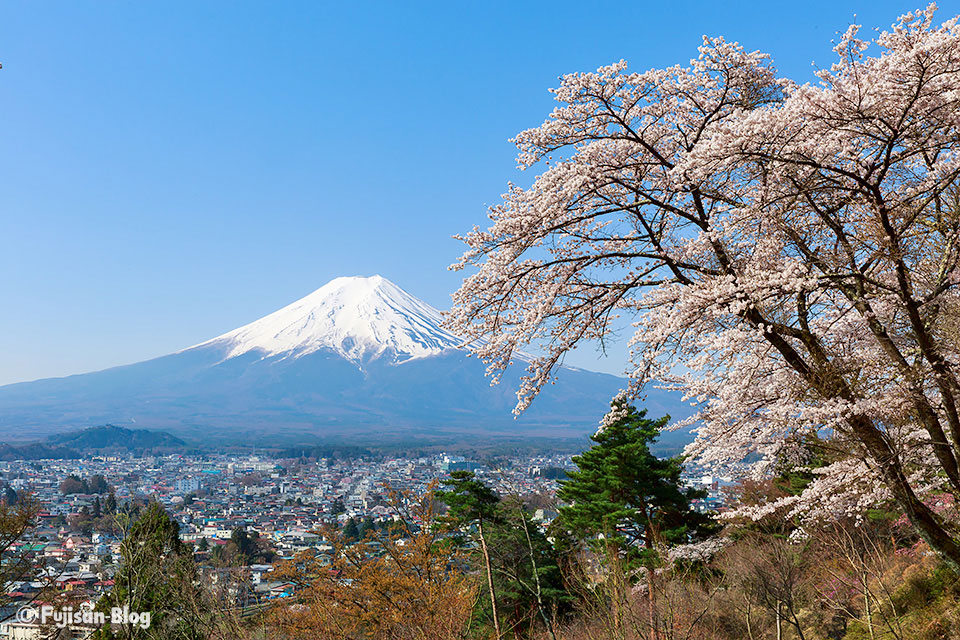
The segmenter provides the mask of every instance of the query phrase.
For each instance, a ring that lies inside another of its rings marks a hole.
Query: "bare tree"
[[[726,553],[724,568],[731,582],[739,588],[752,603],[769,611],[775,620],[776,638],[782,638],[783,624],[786,623],[793,627],[800,640],[805,640],[804,630],[799,617],[801,609],[810,598],[811,588],[808,562],[803,552],[803,547],[778,538],[768,539],[756,538],[750,541],[742,542]]]

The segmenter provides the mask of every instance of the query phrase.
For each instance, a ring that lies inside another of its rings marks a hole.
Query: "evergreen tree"
[[[125,607],[134,612],[150,612],[150,626],[145,629],[135,625],[124,625],[116,630],[111,629],[109,622],[92,636],[96,640],[111,640],[118,638],[145,640],[176,638],[186,640],[200,640],[204,637],[202,626],[196,618],[201,597],[199,593],[197,571],[190,551],[179,539],[179,526],[167,513],[159,503],[151,502],[133,521],[125,513],[119,516],[127,530],[120,550],[120,565],[115,576],[114,588],[97,603],[97,610],[108,612],[113,607]]]
[[[376,530],[374,522],[372,518],[368,516],[369,517],[364,518],[358,527],[358,538],[361,540],[365,539],[368,534],[369,533]]]
[[[100,474],[97,474],[90,477],[87,486],[89,493],[101,494],[108,493],[110,489],[108,484],[104,476]]]
[[[403,537],[405,533],[403,523],[397,520],[389,519],[381,522],[379,527],[382,534],[388,537]]]
[[[97,496],[94,501],[93,506],[92,517],[96,519],[102,516],[101,504],[99,496]]]
[[[105,501],[104,509],[106,514],[112,515],[116,513],[117,507],[116,495],[112,492],[110,492]]]
[[[436,497],[447,505],[449,511],[447,519],[462,528],[476,525],[483,558],[491,609],[491,615],[497,638],[502,637],[499,616],[497,597],[485,526],[494,524],[500,521],[500,515],[497,508],[500,499],[493,490],[481,481],[477,479],[472,471],[458,470],[451,473],[449,479],[441,481],[449,490],[437,490]]]
[[[4,506],[11,507],[16,505],[18,501],[18,495],[16,491],[11,487],[7,486],[3,492],[2,503]]]
[[[231,538],[231,542],[234,547],[233,551],[236,555],[237,562],[241,565],[250,565],[253,557],[256,553],[256,543],[250,536],[244,528],[238,527],[232,531]]]
[[[498,506],[499,516],[489,528],[488,539],[495,586],[500,612],[514,632],[528,630],[539,618],[548,629],[552,626],[552,617],[569,611],[572,599],[565,589],[555,550],[537,524],[531,518],[519,497],[513,496],[501,501]]]
[[[598,550],[605,549],[624,554],[629,565],[643,564],[650,567],[656,556],[654,545],[687,543],[711,534],[716,528],[709,516],[692,510],[690,501],[706,496],[706,491],[683,487],[681,481],[683,457],[659,459],[649,449],[668,419],[651,420],[621,397],[612,402],[604,427],[590,438],[597,444],[572,460],[578,469],[570,472],[556,495],[568,505],[561,507],[555,526],[581,539],[602,536],[604,541],[596,543]]]
[[[360,538],[357,524],[354,518],[352,517],[347,520],[344,526],[342,532],[345,541],[350,542],[356,542]]]

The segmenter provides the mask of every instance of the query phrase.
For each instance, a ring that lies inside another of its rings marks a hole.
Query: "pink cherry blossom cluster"
[[[960,268],[960,29],[955,18],[936,25],[932,6],[901,17],[891,29],[863,41],[854,25],[838,40],[836,63],[805,86],[778,77],[769,57],[718,38],[706,38],[691,64],[636,73],[624,62],[563,77],[554,92],[558,105],[543,125],[518,134],[519,167],[539,171],[530,188],[512,185],[490,212],[490,226],[461,236],[468,248],[452,269],[469,269],[446,322],[484,360],[495,383],[525,345],[537,348],[517,393],[519,413],[554,376],[565,354],[579,343],[609,339],[619,316],[633,320],[629,396],[637,397],[648,382],[679,390],[699,411],[674,428],[696,425],[697,437],[687,452],[705,464],[723,466],[753,459],[756,472],[767,472],[802,433],[828,436],[836,458],[789,509],[850,511],[882,498],[894,498],[933,548],[960,564],[960,545],[922,499],[927,490],[960,492],[960,417],[956,368],[960,362]]]
[[[715,556],[729,543],[729,539],[719,536],[715,536],[699,542],[680,545],[675,546],[668,549],[667,556],[671,562],[708,562]]]

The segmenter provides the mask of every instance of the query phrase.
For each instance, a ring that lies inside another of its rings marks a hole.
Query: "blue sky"
[[[562,73],[589,70],[623,58],[638,70],[688,61],[704,34],[720,35],[772,54],[781,73],[802,82],[811,79],[812,63],[831,64],[831,40],[854,19],[868,27],[887,26],[913,5],[889,2],[679,2],[507,2],[445,3],[199,2],[71,2],[5,2],[0,17],[0,311],[0,384],[98,369],[172,352],[252,321],[342,275],[382,274],[437,307],[446,308],[461,276],[445,269],[461,252],[451,235],[485,223],[486,206],[497,201],[508,180],[521,181],[509,137],[542,121],[554,106],[548,90]],[[582,349],[567,362],[596,370],[622,372],[627,348],[621,342],[602,358],[591,348]],[[957,1],[941,3],[941,19],[960,12]]]

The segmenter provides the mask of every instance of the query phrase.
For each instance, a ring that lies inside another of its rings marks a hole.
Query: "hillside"
[[[177,449],[186,446],[185,441],[166,432],[143,429],[132,429],[110,425],[104,425],[52,436],[47,440],[52,444],[70,448],[84,452],[111,450],[137,451],[167,449]]]

